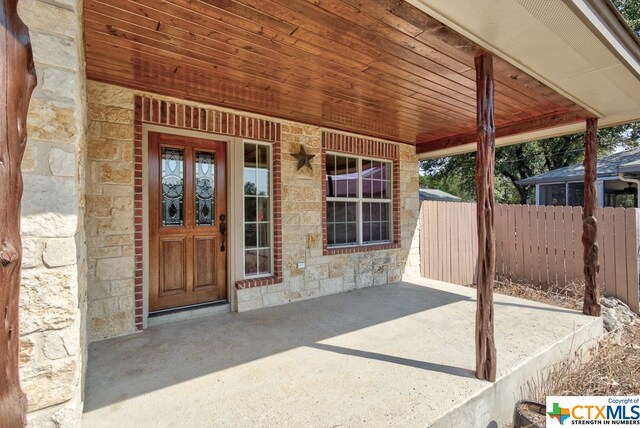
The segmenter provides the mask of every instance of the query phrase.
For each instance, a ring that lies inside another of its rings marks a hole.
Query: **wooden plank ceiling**
[[[87,0],[84,4],[87,74],[90,79],[181,98],[243,110],[417,145],[420,153],[475,141],[475,83],[474,56],[478,49],[476,45],[407,3],[396,0]],[[588,115],[584,110],[534,79],[503,61],[495,57],[496,123],[499,136],[583,120]]]

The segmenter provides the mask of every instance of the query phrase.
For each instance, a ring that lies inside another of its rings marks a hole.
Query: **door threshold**
[[[149,313],[147,320],[147,326],[149,327],[191,319],[230,312],[230,303],[227,301],[219,301],[166,309]]]

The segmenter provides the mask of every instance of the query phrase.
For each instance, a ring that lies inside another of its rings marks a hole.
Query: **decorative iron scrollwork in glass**
[[[215,177],[214,173],[215,165],[215,158],[213,154],[204,152],[196,152],[195,167],[195,183],[196,225],[213,225],[215,220],[214,194],[215,184]]]
[[[183,151],[179,149],[167,148],[162,148],[162,161],[161,165],[162,173],[162,226],[179,226],[183,225],[184,219],[183,213],[184,191],[184,160]]]

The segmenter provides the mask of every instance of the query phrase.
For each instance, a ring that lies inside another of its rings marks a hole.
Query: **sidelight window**
[[[244,142],[244,180],[243,189],[244,211],[244,269],[245,277],[267,276],[272,274],[273,270],[272,223],[271,160],[270,146],[251,142]]]

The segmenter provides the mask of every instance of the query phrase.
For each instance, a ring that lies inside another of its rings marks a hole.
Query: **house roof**
[[[617,15],[611,13],[602,0],[571,0],[548,2],[501,0],[451,0],[369,1],[335,0],[316,2],[301,0],[176,2],[87,0],[84,4],[84,35],[88,78],[161,94],[417,145],[418,152],[470,150],[476,134],[475,70],[474,57],[481,49],[494,53],[496,127],[499,144],[530,139],[532,132],[547,135],[568,133],[582,127],[587,116],[599,116],[603,125],[640,119],[640,43],[628,33]]]
[[[615,176],[619,173],[623,173],[640,172],[640,148],[636,148],[631,150],[615,153],[597,160],[597,177]],[[582,164],[576,164],[560,168],[541,174],[518,181],[517,184],[530,185],[555,182],[563,182],[582,179],[584,176],[584,168]]]
[[[457,202],[461,202],[462,200],[461,198],[448,193],[438,189],[429,189],[423,188],[419,190],[419,195],[420,201],[434,201]]]
[[[407,0],[443,23],[514,65],[585,108],[598,118],[600,128],[640,120],[640,42],[609,0],[506,1],[498,0],[469,1],[465,0]],[[502,136],[498,126],[496,144],[504,145],[584,131],[584,122],[564,125],[542,126],[534,131]],[[431,158],[456,154],[475,150],[474,140],[466,143],[441,147],[422,156]]]

